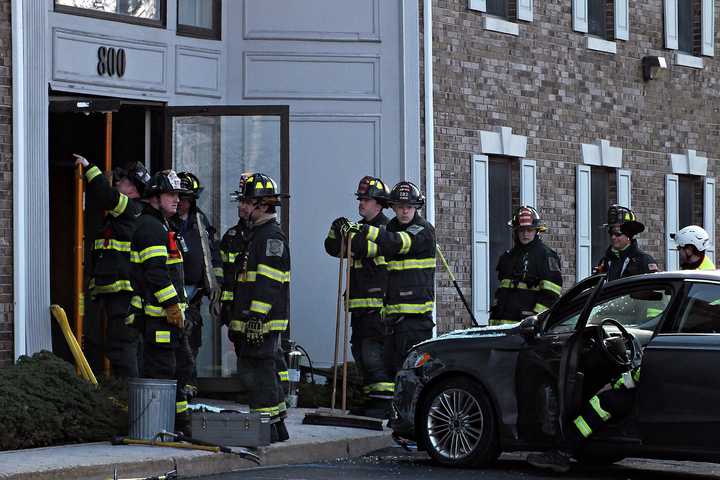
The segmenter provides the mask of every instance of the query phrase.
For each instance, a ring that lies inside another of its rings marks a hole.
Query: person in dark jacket
[[[187,343],[184,327],[184,311],[187,306],[184,285],[183,260],[184,242],[171,227],[169,221],[176,213],[180,193],[184,192],[177,174],[170,169],[154,174],[146,189],[142,214],[139,218],[131,244],[131,252],[133,265],[132,278],[135,295],[132,299],[128,321],[143,334],[143,355],[142,376],[146,378],[163,379],[175,379],[177,383],[175,427],[186,434],[190,434],[190,423],[185,386],[192,371],[192,360]]]
[[[385,368],[384,349],[384,338],[385,330],[382,318],[382,312],[387,284],[387,264],[383,256],[379,256],[377,243],[365,240],[363,235],[357,235],[351,245],[353,262],[350,273],[349,309],[351,313],[351,321],[352,333],[350,341],[353,356],[362,372],[364,387],[364,415],[384,418],[387,414],[394,392],[393,378],[389,378]],[[359,204],[358,210],[361,217],[360,223],[384,229],[389,220],[383,213],[383,209],[387,207],[390,195],[390,189],[381,179],[365,175],[360,181],[356,193]],[[344,254],[346,241],[342,233],[342,226],[350,221],[342,216],[333,222],[324,243],[326,252],[331,256],[338,257]]]
[[[610,205],[608,212],[608,220],[607,227],[611,244],[595,269],[595,273],[606,273],[608,281],[646,273],[659,272],[658,266],[654,258],[640,249],[635,236],[644,231],[645,227],[641,222],[637,221],[635,214],[628,208],[618,205]]]
[[[557,253],[543,243],[540,233],[546,230],[536,209],[530,206],[520,206],[508,224],[513,229],[514,247],[510,250],[503,253],[498,262],[497,269],[500,284],[495,293],[495,300],[490,312],[489,325],[519,322],[528,316],[539,313],[551,307],[560,296],[562,287],[561,262]]]
[[[91,275],[89,286],[90,294],[94,301],[98,302],[107,319],[107,326],[105,338],[105,353],[110,362],[113,375],[120,378],[139,377],[138,355],[139,341],[138,332],[129,327],[125,323],[132,293],[130,270],[130,243],[142,206],[139,200],[150,177],[143,164],[134,162],[121,172],[115,186],[111,185],[97,166],[91,164],[82,156],[75,154],[76,162],[84,167],[87,184],[87,205],[105,211],[103,223],[96,234],[92,252]]]
[[[274,179],[261,173],[254,173],[241,180],[239,189],[235,196],[239,203],[239,213],[246,225],[246,235],[242,245],[245,249],[238,254],[232,265],[232,274],[236,278],[229,311],[229,338],[234,343],[238,361],[238,375],[248,395],[248,401],[251,411],[270,414],[272,421],[272,441],[283,441],[289,438],[282,414],[285,408],[278,372],[279,365],[277,359],[282,332],[287,331],[289,308],[290,255],[287,239],[277,220],[276,209],[288,195],[280,194]],[[229,272],[224,272],[226,280]]]
[[[187,248],[183,259],[184,281],[188,304],[185,314],[189,345],[195,364],[202,341],[203,316],[200,309],[205,295],[209,298],[211,307],[219,302],[221,293],[222,269],[215,236],[215,231],[204,212],[196,204],[203,189],[198,178],[190,172],[178,172],[183,190],[187,192],[180,195],[177,213],[173,220]],[[192,376],[191,384],[186,387],[190,396],[197,394],[196,370]]]
[[[346,234],[350,232],[361,232],[365,234],[352,241],[372,242],[378,245],[378,255],[384,257],[387,263],[388,279],[384,311],[386,329],[385,346],[385,356],[388,376],[394,379],[407,353],[412,346],[432,337],[434,325],[432,314],[434,307],[434,288],[436,244],[434,227],[417,212],[424,204],[425,199],[417,186],[411,182],[401,181],[392,188],[389,202],[396,215],[385,228],[364,224],[345,224],[341,230]]]

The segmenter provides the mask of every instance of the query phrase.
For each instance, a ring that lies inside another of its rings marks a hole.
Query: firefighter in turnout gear
[[[682,270],[715,270],[715,265],[705,254],[706,249],[710,244],[710,238],[707,232],[702,227],[695,225],[685,227],[675,234],[670,234],[671,238],[675,241],[679,255],[679,262]]]
[[[659,270],[656,262],[652,256],[639,249],[635,236],[644,231],[645,227],[642,223],[636,220],[636,216],[630,209],[617,205],[611,205],[608,211],[608,221],[606,225],[610,238],[611,244],[595,269],[595,273],[606,273],[608,281],[640,274],[655,272]]]
[[[513,229],[514,247],[500,257],[497,267],[499,286],[495,293],[495,300],[490,312],[489,325],[496,325],[519,322],[528,316],[539,313],[551,307],[560,296],[562,287],[561,262],[557,253],[544,244],[539,234],[547,229],[535,208],[528,206],[520,206],[508,224]]]
[[[88,204],[105,211],[103,222],[100,229],[96,234],[92,252],[92,264],[89,288],[92,298],[99,303],[107,318],[107,328],[105,342],[105,353],[110,362],[113,375],[122,378],[139,376],[138,356],[139,342],[138,332],[127,326],[125,321],[132,296],[130,250],[130,244],[142,206],[139,199],[150,176],[142,164],[132,163],[117,176],[115,186],[111,186],[98,167],[90,164],[85,158],[75,154],[77,164],[84,166],[87,183]]]
[[[179,172],[178,176],[181,182],[181,187],[186,193],[181,194],[177,213],[174,222],[187,247],[187,252],[184,253],[183,262],[185,291],[188,298],[188,306],[185,313],[189,345],[195,362],[202,343],[203,318],[200,309],[204,295],[209,298],[211,307],[220,301],[222,276],[222,268],[215,238],[215,230],[211,225],[204,212],[196,205],[203,189],[198,178],[190,172]],[[196,375],[194,371],[191,384],[187,386],[190,396],[194,396],[197,392],[195,381]]]
[[[166,170],[154,174],[145,191],[143,209],[131,242],[133,288],[135,292],[131,302],[130,314],[127,321],[138,329],[143,336],[143,355],[142,376],[146,378],[177,380],[176,409],[176,429],[189,434],[190,425],[185,386],[192,371],[192,358],[184,329],[186,301],[184,286],[183,259],[184,242],[171,227],[168,220],[176,214],[180,193],[183,193],[180,180],[174,171]]]
[[[362,235],[354,236],[351,248],[353,261],[350,274],[349,309],[351,313],[351,321],[352,333],[350,341],[353,356],[359,366],[363,376],[364,390],[364,415],[384,418],[386,416],[394,393],[394,382],[386,372],[384,356],[384,344],[385,328],[382,318],[382,312],[387,284],[387,264],[383,256],[379,256],[377,243],[366,239]],[[366,176],[360,180],[356,193],[359,204],[360,224],[383,228],[387,225],[388,219],[383,213],[383,209],[387,208],[390,195],[389,187],[378,178]],[[331,256],[339,257],[343,252],[345,244],[342,232],[342,226],[350,222],[342,216],[333,222],[324,243],[326,252]]]
[[[280,349],[281,333],[287,330],[289,306],[290,258],[288,242],[277,220],[276,209],[288,195],[279,194],[275,180],[261,173],[254,173],[241,180],[239,190],[235,196],[239,203],[238,213],[245,224],[245,238],[237,241],[237,245],[244,247],[233,260],[231,272],[224,271],[225,289],[229,275],[234,275],[235,279],[228,315],[229,323],[229,338],[234,343],[238,361],[238,375],[248,394],[248,400],[251,411],[270,414],[272,419],[272,441],[283,441],[289,438],[282,412],[286,409],[278,373],[281,368],[278,356]],[[232,228],[235,234],[223,237],[239,237],[236,226]],[[224,241],[223,248],[229,243]]]
[[[372,242],[377,245],[377,255],[384,257],[387,263],[388,279],[383,313],[386,330],[384,353],[388,377],[394,379],[409,349],[414,345],[432,337],[433,326],[432,313],[434,305],[434,287],[436,244],[434,227],[417,212],[424,204],[425,199],[417,186],[410,182],[401,181],[391,190],[389,202],[396,215],[384,229],[368,224],[346,224],[340,229],[344,232],[363,232],[353,239],[353,244]]]

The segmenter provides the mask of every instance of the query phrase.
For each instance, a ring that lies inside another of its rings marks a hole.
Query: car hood
[[[517,323],[494,326],[484,326],[452,331],[439,336],[435,338],[424,341],[419,345],[424,345],[451,341],[456,340],[481,339],[496,339],[516,335],[521,331],[520,327],[520,322]]]

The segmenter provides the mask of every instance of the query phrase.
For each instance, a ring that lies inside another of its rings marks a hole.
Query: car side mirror
[[[538,336],[541,331],[542,322],[538,319],[537,315],[531,315],[522,320],[518,326],[521,329],[530,333],[534,336]]]

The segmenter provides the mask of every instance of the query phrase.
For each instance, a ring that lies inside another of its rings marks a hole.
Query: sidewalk
[[[0,452],[0,479],[25,480],[78,479],[112,479],[113,467],[117,466],[118,476],[127,477],[158,475],[172,469],[174,458],[177,462],[178,472],[183,478],[221,473],[256,467],[254,463],[234,455],[162,447],[140,446],[114,446],[107,442],[94,443],[13,451]],[[349,428],[303,425],[302,421],[307,410],[301,409],[290,409],[286,424],[291,437],[288,441],[261,448],[258,452],[264,466],[316,462],[345,457],[357,457],[393,444],[389,430],[377,431]]]

